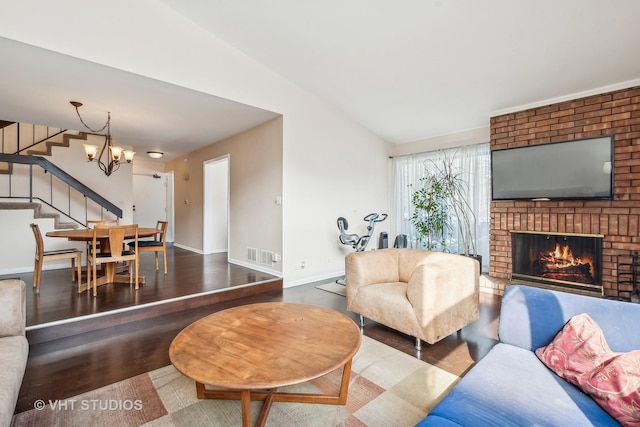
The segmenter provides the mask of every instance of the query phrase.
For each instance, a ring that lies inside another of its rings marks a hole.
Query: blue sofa
[[[601,327],[612,351],[625,352],[640,348],[640,334],[637,327],[640,322],[640,304],[629,303],[517,285],[508,287],[503,297],[498,331],[500,342],[462,378],[446,397],[417,426],[619,426],[617,422],[586,394],[551,371],[535,355],[534,350],[548,344],[562,328],[567,321],[577,314],[586,313]]]

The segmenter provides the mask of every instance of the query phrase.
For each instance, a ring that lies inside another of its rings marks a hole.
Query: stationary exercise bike
[[[366,235],[361,236],[354,234],[347,234],[345,230],[348,230],[348,221],[343,217],[339,217],[337,220],[337,224],[340,231],[339,239],[342,244],[349,245],[358,252],[364,251],[366,248],[375,228],[375,223],[385,221],[388,215],[386,214],[371,213],[364,217],[364,221],[368,222]]]
[[[364,221],[368,222],[366,235],[361,236],[354,234],[349,234],[345,232],[348,230],[348,221],[343,217],[339,217],[337,220],[337,225],[340,232],[339,240],[342,244],[351,246],[357,253],[365,250],[373,233],[376,223],[384,221],[387,217],[387,214],[372,213],[364,217]],[[346,285],[345,279],[339,279],[335,282],[342,285]]]

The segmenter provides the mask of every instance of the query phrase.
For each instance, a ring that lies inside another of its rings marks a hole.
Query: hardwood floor
[[[168,365],[168,347],[177,333],[195,320],[225,308],[256,302],[279,301],[300,302],[328,307],[346,314],[357,322],[358,316],[346,310],[346,299],[342,296],[318,289],[314,286],[331,280],[282,289],[282,281],[269,275],[227,263],[225,254],[203,256],[177,248],[168,250],[169,275],[155,272],[152,253],[142,259],[141,266],[147,282],[137,293],[125,285],[108,285],[99,289],[99,296],[95,299],[86,294],[76,295],[67,270],[44,271],[40,297],[28,291],[28,326],[33,330],[27,335],[35,335],[40,321],[61,322],[60,328],[65,328],[64,319],[74,316],[98,316],[106,310],[119,310],[132,305],[153,305],[154,311],[148,316],[131,316],[121,312],[110,317],[126,320],[102,324],[100,328],[54,339],[30,340],[29,360],[15,412],[30,410],[37,399],[49,400],[62,399]],[[481,293],[480,319],[462,330],[461,335],[453,334],[434,345],[424,344],[420,355],[414,351],[414,339],[368,320],[363,332],[368,336],[457,375],[462,375],[496,343],[500,296]],[[186,303],[168,308],[155,302],[165,297],[180,301],[192,301],[188,294],[205,292],[216,297],[203,300],[205,305]],[[30,286],[33,275],[25,274],[19,277]],[[222,298],[224,293],[230,293],[232,299]]]
[[[146,284],[136,291],[130,284],[109,284],[98,287],[98,295],[94,298],[89,290],[77,295],[77,284],[70,282],[68,269],[49,271],[44,271],[39,295],[31,292],[27,292],[27,328],[33,326],[80,316],[93,315],[119,309],[141,306],[163,300],[179,299],[194,294],[219,292],[242,285],[274,280],[275,276],[227,263],[227,253],[201,255],[169,245],[167,249],[168,273],[164,275],[161,264],[159,272],[155,270],[154,257],[152,253],[141,253],[140,275],[146,277]],[[32,285],[32,273],[19,276],[29,285]]]

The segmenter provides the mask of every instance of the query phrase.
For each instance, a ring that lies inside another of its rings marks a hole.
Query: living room
[[[338,244],[335,219],[340,216],[348,217],[358,233],[359,219],[372,211],[389,212],[390,218],[376,229],[396,236],[398,219],[392,210],[394,188],[389,181],[391,157],[457,146],[491,142],[492,148],[501,146],[494,133],[502,120],[532,109],[540,115],[546,106],[559,103],[561,107],[548,113],[567,111],[570,103],[607,94],[611,97],[598,103],[612,109],[625,107],[614,103],[619,99],[628,99],[631,110],[602,115],[629,113],[629,117],[612,117],[607,121],[616,134],[632,134],[634,123],[616,123],[631,118],[638,104],[636,92],[622,94],[638,86],[637,67],[624,44],[591,47],[602,55],[592,62],[617,61],[609,77],[591,77],[578,84],[549,88],[554,80],[575,81],[588,65],[580,62],[578,71],[569,73],[567,64],[550,64],[528,60],[524,64],[536,64],[519,78],[539,82],[528,96],[512,97],[505,103],[486,106],[487,114],[451,129],[395,138],[374,131],[331,105],[327,100],[280,76],[277,72],[177,12],[171,2],[130,4],[118,1],[105,10],[97,6],[71,3],[61,9],[60,5],[38,4],[39,11],[34,13],[32,4],[26,2],[7,7],[0,20],[0,35],[5,38],[186,88],[259,108],[280,115],[273,124],[281,134],[281,184],[279,189],[270,189],[263,199],[256,199],[255,211],[279,209],[280,221],[268,229],[273,235],[258,243],[242,241],[234,248],[237,259],[245,259],[246,246],[262,248],[281,254],[281,260],[273,265],[274,272],[282,276],[286,288],[332,278],[344,272],[344,256],[351,251]],[[578,214],[584,232],[612,236],[605,241],[603,279],[608,293],[615,288],[615,255],[637,249],[634,213],[637,201],[627,192],[626,199],[599,206],[592,203],[558,207],[563,213],[555,212],[546,227],[550,207],[554,202],[536,202],[515,208],[535,225],[527,228],[545,232],[553,227],[550,222],[572,210],[566,224],[554,226],[566,232],[579,231],[572,227]],[[220,153],[203,152],[201,157],[194,156],[195,151],[177,155],[162,166],[162,171],[175,170],[180,192],[193,191],[176,203],[175,233],[175,244],[201,251],[202,222],[199,214],[191,216],[201,197],[200,188],[190,187],[199,176],[203,157],[214,158]],[[490,275],[500,280],[508,277],[508,248],[502,243],[515,219],[513,207],[502,201],[492,206],[502,217],[492,216]],[[75,28],[51,32],[49,18],[63,15]],[[451,80],[441,79],[439,85],[476,86],[451,75]],[[450,117],[456,106],[466,102],[456,91],[453,110],[444,102],[439,103]],[[626,232],[610,233],[612,222],[624,217]],[[60,109],[66,108],[74,94],[57,94]],[[637,136],[627,135],[619,144],[637,147]],[[620,28],[632,28],[622,13],[614,17]],[[634,178],[630,176],[624,185],[620,176],[616,188],[634,188]],[[445,122],[438,116],[423,115],[418,121]],[[559,13],[548,26],[556,29],[565,16]],[[185,167],[193,167],[187,181],[184,174]],[[607,229],[603,229],[601,215],[607,215]],[[361,78],[367,71],[359,70],[352,73]],[[496,284],[495,292],[501,293],[505,287]],[[419,98],[429,98],[429,92],[420,92]],[[502,74],[501,70],[490,69],[487,73]],[[13,77],[14,85],[27,84]],[[542,57],[544,46],[533,57]],[[635,11],[633,4],[625,4],[629,11]],[[495,36],[509,38],[506,31]],[[578,55],[582,62],[591,55]],[[252,223],[251,227],[260,230],[260,224]],[[626,42],[638,34],[632,31]],[[348,93],[349,86],[338,89]]]
[[[397,226],[391,210],[391,190],[388,180],[388,157],[459,145],[489,142],[489,113],[528,104],[525,99],[513,100],[511,105],[496,105],[483,117],[476,119],[477,127],[472,130],[473,124],[460,124],[451,131],[442,130],[439,137],[406,136],[406,144],[391,144],[332,109],[323,101],[309,95],[297,86],[283,80],[260,64],[251,60],[220,40],[183,20],[168,7],[141,5],[135,9],[126,6],[128,16],[140,16],[139,22],[163,22],[165,28],[181,27],[170,35],[160,31],[139,33],[138,26],[132,39],[100,18],[90,24],[86,17],[96,15],[87,4],[70,12],[76,25],[86,25],[82,38],[77,38],[70,32],[57,39],[46,31],[46,19],[58,12],[44,4],[41,13],[32,13],[30,23],[42,18],[41,25],[21,23],[28,13],[17,6],[3,14],[3,35],[9,38],[185,87],[281,114],[283,118],[282,194],[270,194],[269,201],[280,195],[283,222],[281,264],[274,266],[281,271],[287,286],[332,276],[343,269],[343,257],[348,251],[336,244],[335,220],[339,215],[355,219],[374,211],[385,211],[393,216],[378,229],[395,236]],[[598,83],[544,96],[537,95],[536,102],[598,89],[605,91],[609,85],[632,81],[636,76],[617,67],[613,78]],[[212,52],[205,57],[195,57],[179,48],[171,57],[157,52],[156,62],[151,62],[149,46],[193,46],[193,52]],[[59,95],[59,108],[74,115],[68,106],[71,94]],[[338,172],[326,173],[338,165],[347,163],[354,173]],[[176,225],[176,243],[198,248],[189,241],[182,242],[179,221]],[[321,227],[309,227],[309,218],[321,218]],[[182,65],[196,60],[203,63],[185,70]],[[125,63],[121,51],[130,52]],[[117,14],[118,8],[114,6],[110,13]],[[273,250],[277,252],[279,244],[275,242]]]

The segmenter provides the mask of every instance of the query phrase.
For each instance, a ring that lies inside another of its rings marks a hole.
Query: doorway
[[[203,216],[204,220],[203,229],[203,253],[206,254],[228,252],[228,229],[229,207],[229,155],[204,162],[204,197]]]
[[[168,226],[166,238],[168,242],[174,242],[173,233],[173,197],[172,174],[133,174],[133,222],[139,224],[140,227],[145,227],[152,228],[156,227],[157,221],[168,221]]]

